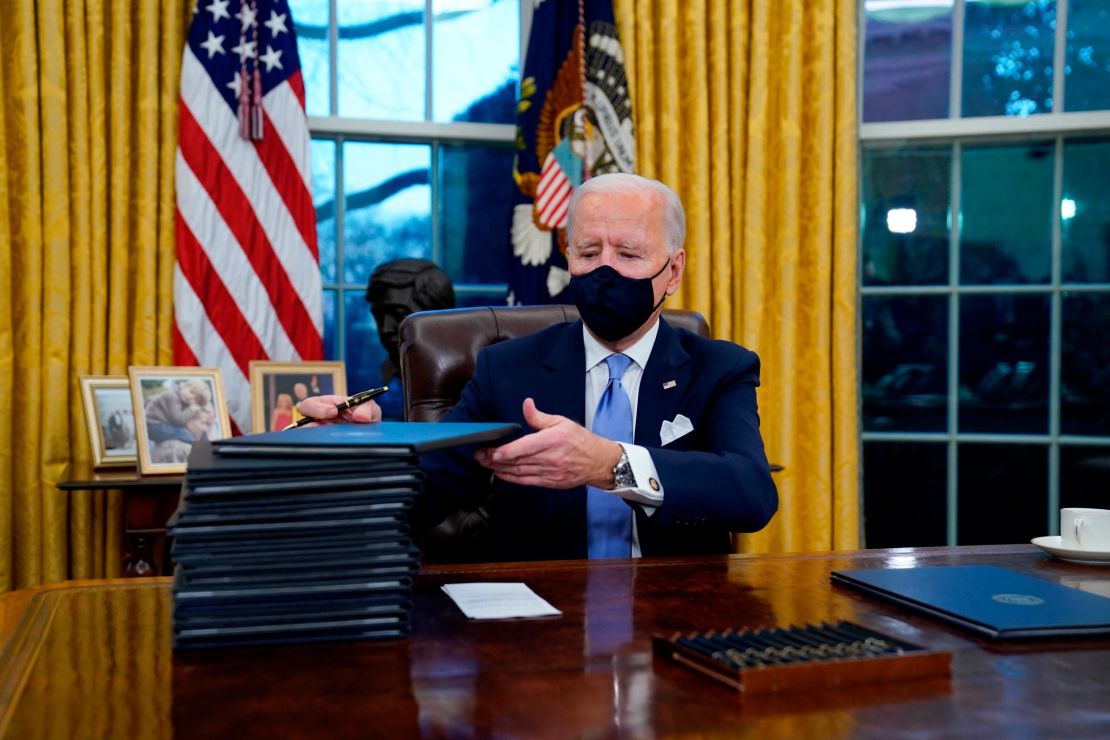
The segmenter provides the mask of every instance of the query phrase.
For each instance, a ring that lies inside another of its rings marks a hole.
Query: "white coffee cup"
[[[1066,548],[1080,550],[1110,552],[1110,510],[1090,508],[1062,508],[1061,513],[1061,545]]]

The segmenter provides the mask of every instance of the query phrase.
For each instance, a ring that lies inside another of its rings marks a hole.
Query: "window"
[[[368,277],[379,263],[398,257],[435,260],[453,280],[459,306],[506,303],[516,90],[520,64],[522,7],[527,22],[531,4],[515,0],[291,0],[306,91],[306,105],[312,137],[312,172],[324,293],[325,358],[345,360],[350,389],[380,385],[379,367],[386,358],[364,298]]]
[[[861,381],[865,541],[868,547],[1018,542],[1058,530],[1060,506],[1110,507],[1110,177],[1110,3],[1105,0],[864,0],[862,18],[860,291],[861,295]]]

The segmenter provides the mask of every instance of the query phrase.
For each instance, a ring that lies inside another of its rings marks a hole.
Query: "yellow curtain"
[[[792,551],[855,548],[859,537],[856,336],[857,171],[856,52],[856,0],[614,0],[631,88],[637,131],[638,171],[675,187],[688,210],[687,272],[672,306],[696,309],[708,317],[715,335],[757,350],[762,360],[762,385],[759,395],[762,428],[770,459],[787,467],[776,476],[781,499],[779,513],[765,531],[739,539],[747,551]]]
[[[78,382],[81,374],[125,374],[128,364],[170,363],[171,351],[174,201],[173,176],[180,58],[192,5],[184,0],[120,3],[103,0],[41,0],[6,4],[0,16],[0,194],[0,271],[9,284],[0,300],[0,482],[0,591],[73,577],[111,576],[119,574],[120,494],[60,493],[54,485],[70,472],[88,466],[91,458]]]

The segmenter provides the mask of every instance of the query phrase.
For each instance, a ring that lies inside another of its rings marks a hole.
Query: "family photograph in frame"
[[[79,380],[89,436],[94,468],[135,467],[137,462],[136,429],[129,380],[127,376],[96,376],[80,376]]]
[[[229,415],[220,370],[216,368],[131,366],[129,370],[130,387],[135,415],[139,467],[142,474],[160,474],[183,473],[193,444],[200,439],[218,440],[231,436]]]
[[[302,418],[296,406],[306,398],[322,395],[347,395],[345,364],[341,361],[303,362],[287,362],[252,360],[249,366],[251,397],[251,416],[252,432],[257,433],[282,430]]]

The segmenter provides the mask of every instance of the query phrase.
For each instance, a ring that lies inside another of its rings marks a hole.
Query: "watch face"
[[[618,488],[632,487],[636,483],[627,454],[623,454],[613,470],[616,486]]]

